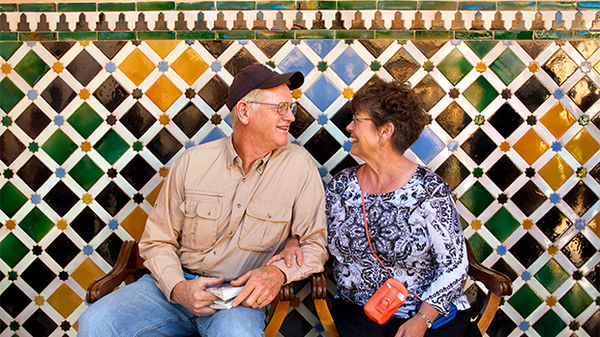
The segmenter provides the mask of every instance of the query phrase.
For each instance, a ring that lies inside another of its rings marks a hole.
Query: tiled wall
[[[492,336],[598,336],[600,327],[600,214],[600,41],[600,2],[588,2],[280,1],[205,2],[0,4],[0,172],[0,335],[5,336],[76,336],[76,320],[85,309],[85,290],[89,282],[111,269],[122,240],[138,239],[162,182],[175,158],[188,147],[231,134],[229,112],[224,104],[233,75],[246,64],[260,62],[282,71],[301,70],[307,78],[303,86],[292,94],[301,104],[289,139],[307,148],[326,183],[338,170],[355,164],[345,128],[351,118],[346,105],[354,92],[374,77],[411,82],[434,119],[406,156],[433,169],[449,183],[455,193],[466,236],[484,264],[505,272],[513,279],[514,294],[503,303],[488,333]],[[323,333],[312,308],[309,285],[297,288],[301,303],[289,314],[281,334],[287,336],[317,336]]]

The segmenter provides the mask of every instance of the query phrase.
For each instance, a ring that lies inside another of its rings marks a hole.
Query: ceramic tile
[[[40,259],[36,259],[21,273],[20,277],[30,286],[38,293],[40,293],[55,279],[56,275],[51,269],[47,267],[45,263]]]
[[[96,76],[101,69],[102,69],[100,65],[87,51],[83,50],[82,52],[78,54],[76,58],[66,67],[69,72],[84,86],[87,86],[92,79]]]
[[[48,192],[47,192],[43,199],[59,216],[63,216],[80,200],[63,181],[58,181],[54,187]],[[48,225],[51,227],[54,225],[50,224]],[[37,225],[39,225],[39,220]]]
[[[123,240],[113,233],[105,240],[100,244],[96,250],[102,257],[102,258],[108,262],[111,266],[115,264],[121,245],[122,247]]]
[[[494,251],[489,245],[479,234],[475,233],[468,240],[471,247],[475,255],[479,261],[483,261]]]
[[[462,54],[458,49],[454,49],[436,66],[452,84],[456,86],[457,83],[468,74],[473,67]]]
[[[103,121],[103,120],[88,104],[84,102],[80,107],[76,109],[67,120],[67,121],[82,137],[87,139],[98,127]]]
[[[34,51],[30,51],[21,60],[15,67],[14,69],[29,85],[33,87],[34,85],[50,68]]]
[[[464,166],[456,156],[452,155],[442,163],[435,172],[437,174],[444,179],[445,182],[449,184],[450,188],[454,190],[463,180],[467,178],[470,174],[469,170]]]
[[[531,314],[539,305],[543,303],[542,299],[533,291],[529,285],[525,284],[512,295],[508,302],[523,317],[525,318]]]
[[[70,287],[63,283],[58,289],[54,291],[50,297],[48,298],[47,302],[65,318],[69,316],[81,303],[83,301]]]
[[[109,112],[113,112],[125,99],[129,94],[112,76],[109,77],[94,91],[93,96],[104,105],[104,106]]]
[[[6,182],[0,189],[0,195],[3,201],[0,208],[8,217],[12,217],[25,203],[28,199],[10,182]],[[6,259],[2,258],[4,259],[6,263]]]
[[[4,112],[8,114],[12,109],[24,96],[24,95],[14,83],[6,76],[0,83],[0,95],[4,98],[0,102],[0,107]]]
[[[579,268],[585,264],[597,250],[593,246],[580,232],[561,249],[562,253],[572,262],[575,267]]]
[[[600,89],[598,85],[587,76],[583,78],[569,90],[568,94],[578,107],[584,112],[585,112],[596,102],[600,99]]]
[[[570,153],[582,164],[586,163],[600,148],[600,144],[596,140],[586,129],[581,129],[576,135],[572,137],[570,141],[565,145],[565,149]]]
[[[166,164],[183,146],[172,134],[165,129],[163,129],[149,142],[147,146],[150,151],[164,164]]]
[[[585,59],[589,59],[592,54],[599,48],[600,48],[600,41],[594,40],[578,40],[580,41],[575,40],[577,41],[572,41],[571,43],[579,52]]]
[[[88,258],[83,261],[79,266],[71,275],[71,276],[82,288],[87,289],[88,285],[93,281],[101,277],[104,273],[92,260]]]
[[[46,128],[51,121],[42,111],[37,105],[31,104],[22,112],[15,122],[28,136],[34,139]]]
[[[107,225],[99,216],[95,214],[93,210],[86,206],[69,225],[83,240],[84,242],[88,242],[92,241],[95,236]]]
[[[490,69],[505,83],[503,84],[509,85],[523,70],[526,66],[520,60],[516,54],[510,49],[505,49],[495,61],[490,65]]]
[[[0,4],[0,12],[14,12],[18,10],[17,4],[15,3],[2,3],[4,4]]]
[[[483,76],[479,76],[463,93],[463,95],[480,113],[498,96],[498,92],[495,89]]]
[[[180,41],[171,41],[168,40],[164,41],[146,41],[146,44],[153,50],[163,59],[165,59],[174,48],[180,44]]]
[[[148,216],[145,211],[140,208],[141,207],[136,207],[127,218],[123,221],[122,226],[136,241],[139,241],[143,232],[145,223]]]
[[[509,211],[502,207],[485,223],[485,227],[501,242],[504,242],[520,225],[520,224]]]
[[[539,319],[537,321],[533,326],[535,330],[540,336],[545,337],[557,336],[562,329],[567,326],[553,310],[549,310]]]
[[[544,193],[530,180],[524,185],[514,194],[510,198],[526,216],[530,216],[543,202],[547,199]],[[522,253],[526,253],[525,251]]]
[[[577,283],[558,301],[573,317],[579,316],[589,305],[593,303],[593,300],[587,292]]]
[[[56,12],[57,8],[56,4],[54,3],[20,3],[22,4],[18,4],[18,10],[21,12]]]
[[[128,143],[116,132],[112,129],[111,129],[93,146],[99,154],[107,160],[110,164],[114,164],[129,147]]]
[[[579,181],[564,197],[564,200],[571,208],[577,215],[582,216],[597,202],[599,198],[583,181]]]
[[[53,258],[55,262],[63,268],[64,268],[71,262],[74,257],[78,255],[81,251],[63,232],[56,237],[48,247],[44,250],[49,256]]]
[[[62,165],[66,160],[78,147],[62,130],[58,129],[48,139],[42,146],[42,148],[54,161],[60,165]]]
[[[154,176],[156,172],[140,155],[136,155],[120,172],[123,177],[128,182],[137,190],[141,190],[148,181]]]
[[[354,50],[349,48],[344,51],[331,65],[331,67],[346,84],[350,85],[357,77],[361,75],[363,71],[367,68],[367,65]]]
[[[146,96],[152,100],[156,106],[164,112],[181,96],[182,93],[165,75],[161,75],[154,83],[146,92]]]
[[[17,175],[34,191],[37,191],[43,184],[52,174],[52,173],[37,157],[33,156],[17,171]]]
[[[549,145],[541,138],[535,130],[530,129],[520,138],[518,142],[514,144],[514,148],[525,161],[530,165],[542,155],[545,151],[549,149]]]
[[[135,3],[131,2],[132,3],[122,2],[101,2],[97,3],[98,11],[104,12],[117,11],[121,12],[134,11],[135,9]]]
[[[503,155],[500,159],[498,159],[495,163],[485,174],[492,180],[494,184],[502,190],[506,190],[522,173],[519,169],[507,155]]]
[[[384,65],[384,67],[397,81],[402,82],[407,81],[414,73],[420,69],[419,63],[403,48],[395,53]]]
[[[569,279],[569,275],[561,266],[555,259],[551,259],[535,274],[535,277],[549,292],[553,293],[565,281]]]
[[[145,32],[141,32],[141,31],[136,33],[137,35],[137,39],[140,40],[174,40],[176,37],[176,32],[172,31],[161,31]]]
[[[218,76],[214,76],[197,94],[215,111],[217,111],[224,105],[228,95],[229,86]]]
[[[415,154],[416,154],[423,163],[428,164],[438,155],[438,153],[444,149],[444,144],[436,134],[426,127],[423,131],[419,137],[415,142],[409,149]]]
[[[14,283],[13,283],[8,286],[0,296],[0,305],[9,315],[13,317],[17,317],[25,308],[31,301]]]
[[[136,10],[139,11],[166,11],[175,9],[175,3],[170,1],[158,2],[153,1],[151,2],[136,2]]]
[[[476,217],[480,215],[494,200],[494,198],[480,182],[476,182],[471,188],[460,197],[460,202]]]
[[[446,94],[441,86],[429,75],[427,75],[418,83],[413,87],[415,91],[419,96],[424,106],[425,110],[430,110]]]
[[[86,155],[69,171],[69,175],[85,190],[88,191],[104,173],[94,162],[90,157]]]
[[[120,187],[113,182],[110,182],[97,196],[95,199],[101,206],[105,208],[108,213],[113,216],[115,215],[129,202],[130,198]]]
[[[538,173],[549,185],[555,191],[563,184],[573,175],[574,171],[559,155],[555,155],[552,159],[547,162],[542,168],[538,170]]]
[[[561,103],[557,103],[556,105],[546,112],[542,118],[540,118],[540,122],[549,130],[556,139],[560,138],[576,121],[576,120],[573,116]]]
[[[56,112],[60,114],[63,110],[77,95],[63,79],[58,77],[52,81],[41,94],[41,95]]]
[[[136,85],[140,85],[143,81],[156,67],[153,62],[138,49],[136,47],[119,66],[119,69]]]
[[[202,59],[192,48],[188,48],[181,56],[174,61],[171,67],[175,72],[185,80],[187,84],[192,85],[209,67],[209,65],[205,62]]]

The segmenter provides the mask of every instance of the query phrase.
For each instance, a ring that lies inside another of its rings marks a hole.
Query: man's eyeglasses
[[[361,121],[372,120],[372,118],[366,117],[359,117],[355,115],[353,115],[352,118],[352,122],[356,124],[357,122]]]
[[[271,103],[262,102],[250,101],[245,101],[248,103],[260,104],[272,106],[277,108],[277,111],[279,115],[285,115],[289,109],[291,111],[293,115],[295,115],[297,111],[297,102],[281,102],[277,104]]]

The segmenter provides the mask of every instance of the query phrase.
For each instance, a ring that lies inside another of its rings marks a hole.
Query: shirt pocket
[[[288,206],[279,205],[271,203],[254,201],[249,204],[247,209],[245,218],[242,225],[241,233],[238,244],[240,248],[247,250],[265,252],[272,250],[273,247],[281,243],[283,239],[287,238],[289,230],[289,225],[291,218],[291,208]]]
[[[220,195],[196,193],[192,195],[186,195],[186,200],[182,203],[181,208],[185,215],[182,228],[181,245],[187,248],[200,251],[205,251],[214,246],[218,237],[218,220],[221,214],[222,204]]]

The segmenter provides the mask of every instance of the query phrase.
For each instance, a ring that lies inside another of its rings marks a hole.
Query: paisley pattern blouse
[[[451,303],[460,311],[470,307],[462,288],[462,281],[467,278],[468,263],[465,241],[458,215],[449,186],[437,175],[425,167],[419,166],[409,181],[399,190],[382,194],[364,194],[368,227],[373,248],[388,271],[378,262],[369,246],[365,232],[360,186],[357,177],[357,167],[345,169],[335,176],[326,188],[326,205],[328,225],[328,248],[333,259],[334,277],[337,283],[337,296],[362,306],[387,279],[391,277],[401,280],[411,295],[393,316],[407,318],[413,316],[420,301],[414,295],[433,306],[442,315],[447,314]]]

